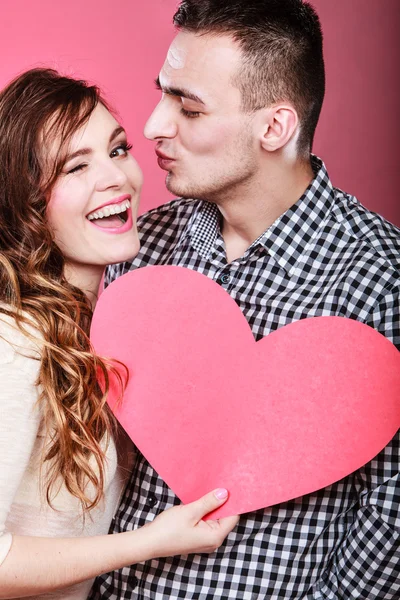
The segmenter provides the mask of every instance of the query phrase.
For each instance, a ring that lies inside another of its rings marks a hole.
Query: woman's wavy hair
[[[21,330],[27,333],[29,324],[35,324],[42,350],[38,383],[40,405],[49,441],[45,448],[42,459],[48,466],[45,486],[47,503],[51,504],[59,484],[63,481],[68,491],[80,501],[83,509],[87,511],[98,505],[103,495],[105,475],[105,452],[116,423],[106,401],[111,375],[115,375],[122,390],[124,378],[112,363],[96,355],[90,345],[89,334],[92,312],[91,304],[83,292],[69,283],[64,276],[65,258],[55,242],[46,218],[47,201],[63,166],[71,136],[84,125],[99,102],[107,106],[96,86],[64,76],[51,69],[32,69],[19,76],[0,93],[0,312],[12,316]],[[55,158],[49,161],[50,148],[53,152],[56,143]],[[100,389],[99,377],[103,383]]]

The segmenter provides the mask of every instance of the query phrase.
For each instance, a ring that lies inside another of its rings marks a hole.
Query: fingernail
[[[221,500],[227,498],[228,494],[228,490],[224,489],[225,488],[220,488],[215,491],[215,495],[217,499]]]

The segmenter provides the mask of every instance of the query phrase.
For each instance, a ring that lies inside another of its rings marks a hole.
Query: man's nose
[[[99,167],[97,172],[96,185],[96,189],[99,191],[110,188],[118,189],[123,187],[127,181],[127,176],[125,172],[117,163],[114,159],[110,158],[109,160],[103,162]]]
[[[169,98],[164,98],[158,104],[149,118],[144,129],[144,136],[150,140],[155,140],[159,138],[174,138],[177,133],[177,127],[176,120],[174,117],[174,107],[172,106],[173,102],[168,102]]]

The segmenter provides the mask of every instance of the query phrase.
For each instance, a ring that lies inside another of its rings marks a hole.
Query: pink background
[[[143,168],[145,179],[141,208],[142,212],[169,199],[163,183],[164,176],[155,162],[152,144],[143,139],[142,132],[145,121],[160,96],[152,84],[163,61],[166,50],[174,33],[170,22],[177,0],[148,0],[142,3],[136,0],[72,0],[65,2],[58,0],[14,0],[2,4],[0,20],[0,86],[4,85],[18,73],[33,66],[50,66],[72,75],[83,77],[99,84],[110,102],[117,108],[133,145],[133,151]],[[396,177],[398,170],[398,153],[400,92],[399,87],[399,51],[400,1],[395,0],[312,0],[320,15],[325,35],[325,54],[327,70],[327,94],[313,150],[324,159],[334,184],[356,195],[364,205],[400,225],[400,207],[397,200]]]

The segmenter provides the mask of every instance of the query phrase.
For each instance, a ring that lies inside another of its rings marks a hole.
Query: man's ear
[[[265,116],[262,133],[261,142],[263,148],[268,151],[272,152],[282,148],[295,136],[297,137],[299,125],[299,119],[296,111],[290,104],[279,104],[265,109]]]

